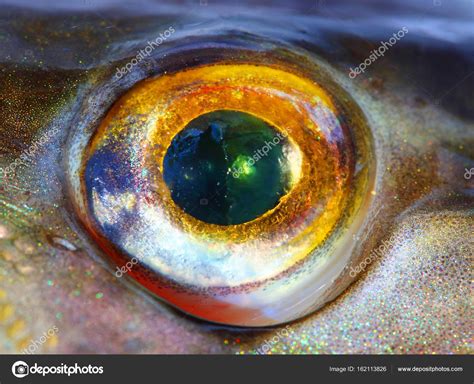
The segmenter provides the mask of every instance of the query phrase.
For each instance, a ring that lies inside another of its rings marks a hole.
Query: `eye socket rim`
[[[329,277],[324,281],[330,281],[331,286],[336,278],[333,276],[339,276],[343,283],[334,289],[326,289],[317,297],[309,303],[306,301],[303,308],[299,308],[296,315],[292,313],[281,314],[280,318],[255,318],[252,324],[247,322],[242,319],[238,320],[234,316],[234,320],[213,319],[208,316],[209,314],[200,315],[195,310],[195,304],[189,311],[181,306],[170,298],[166,298],[167,302],[194,316],[202,318],[208,321],[214,321],[219,323],[232,324],[239,326],[262,326],[283,323],[305,315],[313,311],[321,306],[326,302],[328,297],[333,297],[335,291],[341,292],[353,279],[345,279],[343,275],[343,269],[339,268],[344,263],[347,267],[349,257],[345,257],[343,263],[339,263],[337,271],[329,273],[334,277]],[[332,94],[338,95],[340,90],[342,96],[335,101],[338,105],[347,110],[349,106],[355,106],[355,111],[351,109],[351,115],[346,115],[344,119],[344,123],[349,125],[355,121],[361,122],[359,125],[360,129],[356,132],[351,132],[352,135],[358,136],[365,148],[372,148],[373,142],[367,122],[362,112],[349,96],[344,92],[341,87],[329,78],[327,83],[325,83],[325,88]],[[359,156],[358,159],[359,168],[356,173],[360,176],[358,181],[366,186],[369,193],[375,179],[375,158],[373,157],[374,151],[369,151],[367,157]],[[362,203],[358,205],[358,209],[350,208],[351,213],[348,212],[346,216],[352,216],[353,220],[347,220],[336,228],[336,232],[351,225],[351,233],[353,233],[354,223],[357,221],[359,226],[366,223],[359,217],[356,221],[353,214],[357,212],[362,205],[367,206],[370,202],[371,197],[368,192],[366,195],[357,197]],[[223,287],[216,287],[209,289],[204,293],[199,286],[182,286],[183,290],[189,293],[194,291],[194,296],[198,291],[206,295],[203,297],[198,295],[200,303],[203,307],[201,313],[209,303],[205,297],[209,297],[216,295],[221,295]],[[278,54],[280,62],[290,62],[295,67],[305,67],[304,59],[300,55],[294,60],[288,60],[288,51],[281,55]],[[312,257],[294,268],[301,270],[302,265],[306,270],[308,266],[312,265],[321,254],[316,251],[312,253]],[[175,283],[163,276],[154,276],[159,279],[164,286]],[[327,244],[324,244],[324,249],[329,250],[334,243],[331,236],[328,240]],[[116,255],[115,262],[124,261],[128,261],[127,257],[122,257]],[[288,278],[284,278],[281,283],[295,285]],[[258,290],[265,289],[265,284],[257,284]],[[159,292],[152,290],[153,287],[147,286],[149,290],[160,296]],[[114,266],[107,257],[106,261],[109,265]],[[133,279],[139,280],[138,273]],[[79,225],[84,227],[83,223],[78,221]],[[146,287],[146,285],[142,280],[141,285]],[[147,271],[142,271],[146,277]],[[110,249],[119,250],[112,246]],[[95,237],[96,242],[101,239]],[[89,132],[89,137],[93,132]],[[318,77],[319,73],[314,75]]]

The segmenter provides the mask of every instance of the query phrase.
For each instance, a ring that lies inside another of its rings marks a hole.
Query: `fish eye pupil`
[[[285,135],[265,121],[253,115],[241,111],[219,110],[200,115],[188,123],[185,128],[176,134],[167,150],[163,163],[164,173],[164,180],[170,191],[173,201],[188,214],[207,223],[221,225],[235,225],[254,220],[277,205],[281,197],[291,190],[292,175],[289,160],[292,147]]]

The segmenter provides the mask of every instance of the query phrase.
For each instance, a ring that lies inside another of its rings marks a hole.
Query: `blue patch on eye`
[[[135,188],[133,181],[133,176],[129,169],[122,165],[124,159],[119,156],[118,154],[106,149],[100,149],[90,158],[84,171],[85,182],[87,190],[95,190],[99,195],[103,194],[105,189],[108,193],[115,194],[122,193]]]
[[[134,177],[129,168],[123,166],[124,159],[118,154],[106,149],[100,149],[90,158],[84,170],[84,177],[87,190],[95,192],[95,197],[105,205],[110,204],[110,198],[122,196],[124,193],[135,191]],[[106,235],[115,241],[120,242],[124,234],[127,233],[126,229],[119,227],[114,223],[102,222],[104,223],[98,223]],[[120,222],[132,225],[137,219],[136,208],[126,209],[124,208],[118,209],[108,205],[108,208],[112,213],[115,209],[116,217],[120,217]],[[94,194],[88,194],[88,203],[94,210],[99,209],[94,201]],[[119,205],[119,201],[114,204]]]

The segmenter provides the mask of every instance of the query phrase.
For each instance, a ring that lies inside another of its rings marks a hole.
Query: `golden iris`
[[[88,215],[81,215],[82,222],[108,255],[120,266],[134,257],[140,262],[129,274],[154,293],[186,312],[211,321],[241,325],[267,325],[289,320],[299,315],[280,312],[279,307],[308,285],[308,279],[297,278],[299,269],[323,267],[330,256],[316,252],[360,205],[368,180],[368,171],[355,173],[356,162],[366,162],[369,150],[363,120],[345,116],[333,97],[312,79],[294,69],[246,63],[216,63],[166,74],[140,82],[119,98],[103,120],[86,148],[82,163],[83,205]],[[275,135],[282,139],[258,159],[252,156]]]

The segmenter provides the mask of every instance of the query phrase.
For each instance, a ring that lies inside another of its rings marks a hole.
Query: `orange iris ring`
[[[143,286],[182,310],[200,318],[221,323],[250,326],[259,326],[284,322],[316,309],[318,305],[310,303],[296,316],[287,313],[268,317],[262,309],[268,305],[273,311],[283,299],[271,294],[270,284],[286,287],[284,292],[288,292],[301,285],[299,292],[305,284],[296,272],[302,264],[299,262],[292,265],[283,273],[270,280],[260,280],[254,284],[231,288],[223,287],[210,287],[204,290],[201,286],[183,284],[169,276],[163,275],[144,266],[131,271],[131,275]],[[355,216],[367,203],[367,191],[373,180],[374,159],[372,155],[372,138],[363,115],[338,88],[335,84],[323,82],[337,98],[337,108],[331,109],[334,117],[342,116],[345,140],[350,140],[350,145],[345,146],[330,139],[332,152],[328,150],[329,154],[337,152],[336,146],[343,150],[347,148],[347,152],[333,161],[348,173],[335,176],[347,192],[345,199],[341,199],[343,213],[333,231],[342,232],[352,223]],[[111,141],[125,137],[125,133],[137,129],[151,127],[146,135],[141,135],[140,147],[145,149],[150,145],[149,138],[159,133],[157,124],[146,125],[152,112],[162,112],[170,111],[175,99],[180,97],[178,89],[171,98],[151,106],[142,99],[156,99],[156,89],[146,85],[158,79],[149,79],[138,84],[115,103],[89,142],[83,157],[83,166],[94,150]],[[83,222],[102,249],[119,265],[128,259],[111,242],[105,239],[93,222],[83,217]],[[246,295],[245,303],[254,297],[259,301],[266,297],[261,310],[229,302],[226,298],[230,293]],[[320,140],[324,142],[333,132],[325,124],[319,124],[322,134]],[[134,89],[147,89],[147,96],[142,98],[129,96]],[[304,276],[315,269],[307,258],[304,262]],[[297,236],[304,239],[309,233],[318,229],[313,227],[308,227]],[[176,127],[184,127],[192,117],[185,120],[178,115]],[[298,196],[292,189],[293,198],[304,200],[306,193],[302,190]],[[329,248],[333,242],[329,241],[317,253]],[[283,218],[275,214],[274,221],[281,223]],[[271,115],[269,122],[283,131],[273,120]],[[304,143],[304,140],[290,138],[293,142]],[[149,152],[146,157],[147,162],[153,159]],[[304,256],[312,254],[309,246]],[[353,170],[356,163],[359,167],[356,174]],[[279,233],[284,235],[286,228],[282,227]],[[159,167],[159,163],[155,157],[154,166]],[[82,204],[90,210],[85,199]],[[285,66],[275,66],[285,71]],[[324,259],[331,258],[329,253]],[[301,76],[293,69],[296,76]],[[303,179],[303,172],[298,183]],[[310,186],[315,187],[313,180]]]
[[[153,123],[146,133],[142,135],[141,150],[145,160],[143,165],[149,169],[155,186],[153,200],[158,200],[164,206],[170,220],[185,232],[197,239],[216,242],[239,243],[263,237],[270,239],[285,236],[296,244],[300,252],[292,261],[298,261],[323,242],[337,223],[345,207],[352,174],[350,167],[351,161],[340,161],[340,147],[334,143],[329,143],[324,134],[332,129],[342,130],[339,126],[320,128],[317,121],[310,111],[318,106],[334,117],[331,121],[337,121],[337,111],[330,98],[319,85],[298,75],[275,68],[244,64],[236,65],[215,65],[196,68],[143,81],[123,96],[102,123],[90,147],[91,152],[111,138],[126,135],[128,130],[144,129],[145,120],[153,119]],[[258,116],[286,134],[301,156],[301,168],[295,171],[299,174],[291,191],[283,197],[278,205],[255,220],[235,226],[220,226],[202,222],[183,212],[173,201],[162,177],[162,165],[164,156],[172,138],[197,116],[219,109],[239,110]],[[130,124],[130,115],[134,116],[135,124]]]

